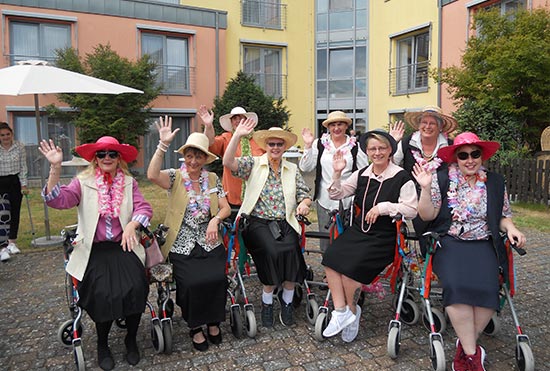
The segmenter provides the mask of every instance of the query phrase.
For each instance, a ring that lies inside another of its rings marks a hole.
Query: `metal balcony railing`
[[[286,4],[282,4],[277,0],[267,0],[262,1],[258,0],[241,0],[241,24],[245,26],[250,26],[277,29],[286,29]]]
[[[183,94],[185,95],[194,93],[195,68],[193,67],[170,65],[159,65],[156,70],[157,72],[157,82],[162,88],[162,94]]]
[[[255,73],[246,73],[251,76],[255,79],[256,84],[261,87],[265,94],[271,96],[275,98],[285,98],[287,94],[287,76],[282,74]]]
[[[390,94],[397,95],[423,92],[428,90],[428,83],[429,77],[428,75],[429,61],[424,61],[420,63],[405,65],[389,69],[389,78]]]

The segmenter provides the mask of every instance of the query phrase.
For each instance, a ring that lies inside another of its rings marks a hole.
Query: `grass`
[[[531,229],[543,232],[550,233],[549,209],[543,205],[519,203],[513,203],[512,207],[514,214],[514,222],[520,230]],[[155,226],[164,220],[165,212],[167,205],[167,195],[166,191],[151,183],[145,179],[139,179],[140,189],[146,200],[150,202],[153,208],[154,213],[151,225]],[[28,198],[36,238],[46,236],[44,222],[45,216],[43,202],[38,188],[33,188]],[[76,209],[64,210],[57,210],[48,208],[50,231],[51,236],[58,236],[62,228],[67,225],[75,224],[77,220]],[[33,238],[29,216],[25,199],[24,198],[21,210],[21,219],[19,232],[18,245],[23,251],[38,251],[30,246]],[[310,221],[315,221],[314,212],[309,217]]]

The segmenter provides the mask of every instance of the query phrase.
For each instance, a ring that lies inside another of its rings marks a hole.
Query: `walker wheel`
[[[115,322],[116,326],[121,329],[125,329],[127,328],[125,320],[125,318],[118,318],[120,319],[116,319]]]
[[[173,342],[172,333],[172,323],[171,318],[167,320],[161,322],[162,330],[162,334],[164,342],[164,353],[168,355],[172,353]]]
[[[417,304],[412,300],[408,298],[403,301],[400,314],[400,318],[402,322],[408,325],[414,325],[419,320],[420,316],[420,311]]]
[[[306,316],[308,320],[308,321],[311,325],[315,325],[318,316],[319,308],[318,304],[314,297],[313,296],[308,299],[308,300],[306,304]]]
[[[440,310],[435,308],[431,308],[433,318],[434,322],[435,332],[438,333],[443,333],[446,329],[446,320],[445,316]],[[422,318],[425,328],[429,331],[431,331],[431,327],[430,325],[428,316],[426,312],[424,311]]]
[[[443,345],[440,340],[434,338],[431,345],[432,351],[431,358],[432,366],[435,371],[446,371],[446,363]]]
[[[500,332],[501,328],[501,324],[499,316],[495,313],[494,313],[489,322],[483,331],[483,333],[489,336],[494,336],[496,335]]]
[[[151,332],[151,337],[152,343],[156,353],[158,354],[163,352],[164,350],[164,343],[163,332],[160,324],[158,319],[156,319],[152,321]]]
[[[324,328],[325,329],[328,325],[328,313],[324,310],[319,309],[319,311],[315,324],[315,337],[318,341],[322,341],[326,339],[323,335]]]
[[[248,337],[253,338],[255,337],[257,332],[257,328],[256,317],[255,317],[253,308],[252,306],[250,307],[245,309],[245,329]]]
[[[524,341],[519,341],[516,347],[516,360],[518,367],[521,371],[533,371],[535,368],[535,363],[533,354],[530,345]]]
[[[69,347],[72,346],[73,334],[73,326],[74,320],[70,319],[66,321],[58,328],[57,337],[57,339],[65,346]],[[80,337],[82,334],[83,330],[81,325],[80,325],[77,330]]]
[[[79,345],[75,345],[73,349],[73,353],[75,361],[76,370],[79,371],[84,371],[85,369],[85,361],[83,352],[81,344],[77,344]]]
[[[387,346],[387,352],[389,356],[393,359],[397,358],[400,348],[400,331],[398,326],[395,325],[390,328],[388,335]]]
[[[240,306],[236,305],[237,306],[232,306],[230,312],[230,322],[231,328],[233,335],[237,338],[241,338],[243,334],[243,321],[241,315],[241,310]]]

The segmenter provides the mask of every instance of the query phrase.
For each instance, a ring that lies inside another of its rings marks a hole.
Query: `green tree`
[[[98,45],[93,52],[88,54],[82,59],[73,47],[57,51],[56,65],[61,68],[84,74],[141,90],[145,94],[122,94],[118,95],[98,94],[58,94],[59,99],[76,110],[68,114],[64,114],[52,105],[48,109],[49,115],[66,116],[77,129],[79,141],[83,143],[95,142],[100,136],[109,135],[115,137],[121,141],[138,147],[139,137],[145,135],[149,129],[150,104],[158,95],[161,88],[156,84],[155,63],[145,56],[134,62],[120,56],[107,45]]]
[[[473,129],[486,135],[486,139],[494,139],[507,142],[511,151],[524,152],[526,147],[529,152],[537,151],[540,147],[540,134],[550,121],[550,12],[545,9],[537,9],[531,12],[523,10],[512,14],[501,15],[497,10],[476,12],[473,25],[478,34],[470,38],[462,59],[462,65],[449,67],[436,72],[440,77],[440,81],[448,84],[450,94],[463,105],[457,114],[462,129]],[[506,125],[510,126],[505,132],[499,129]],[[475,112],[483,116],[476,117]]]
[[[266,129],[270,127],[286,127],[289,121],[290,113],[285,104],[283,98],[276,99],[272,97],[265,95],[261,88],[255,82],[254,78],[240,70],[236,76],[227,83],[223,96],[214,98],[214,104],[212,109],[214,113],[214,126],[217,134],[224,132],[219,123],[219,117],[230,112],[232,108],[238,106],[242,107],[248,112],[253,112],[257,113],[259,120],[256,130]]]

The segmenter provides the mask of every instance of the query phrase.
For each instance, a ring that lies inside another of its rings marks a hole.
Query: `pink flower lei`
[[[203,198],[201,206],[198,205],[199,196],[192,187],[192,183],[193,183],[188,174],[186,164],[182,163],[180,170],[183,182],[186,190],[189,196],[189,202],[188,207],[192,213],[193,217],[197,217],[200,213],[205,216],[210,216],[210,199],[208,191],[209,184],[208,173],[205,169],[201,169],[201,174],[199,180],[201,186],[201,190],[200,194]]]
[[[332,142],[330,138],[330,133],[325,133],[321,136],[320,140],[325,149],[326,150],[330,151],[334,149],[335,151],[335,149]],[[347,144],[347,148],[340,150],[344,153],[346,153],[352,149],[356,144],[357,140],[355,136],[351,136],[348,143]]]
[[[108,176],[97,166],[95,174],[96,185],[98,189],[98,206],[100,215],[117,218],[120,214],[120,208],[124,195],[123,191],[124,185],[124,173],[122,169],[118,168],[115,176],[112,180],[112,184],[111,185],[107,179],[111,175]]]
[[[433,157],[431,161],[427,161],[421,154],[419,151],[415,150],[411,150],[413,156],[415,160],[425,171],[432,172],[432,173],[439,168],[442,162],[442,160],[436,156]]]
[[[486,190],[485,183],[487,179],[486,171],[481,167],[475,175],[476,181],[473,190],[473,198],[458,200],[458,189],[459,185],[463,185],[467,181],[460,171],[457,164],[451,164],[448,171],[449,175],[449,188],[447,193],[448,201],[448,205],[451,211],[452,220],[462,222],[469,220],[476,206],[480,204],[480,200],[485,196]]]

